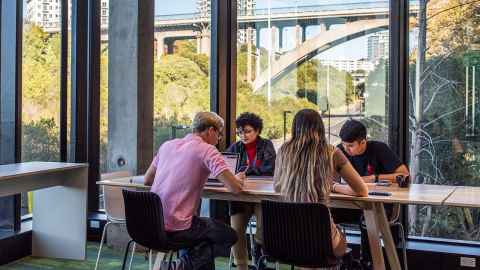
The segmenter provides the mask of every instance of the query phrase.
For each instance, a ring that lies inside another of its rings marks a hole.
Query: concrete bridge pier
[[[280,37],[279,27],[275,26],[271,26],[270,30],[271,45],[270,49],[272,53],[275,53],[279,51],[280,43],[279,35]]]
[[[165,44],[165,38],[163,34],[159,33],[155,33],[156,46],[155,49],[157,59],[158,61],[163,54],[164,54]]]
[[[294,32],[295,48],[300,46],[304,41],[304,36],[305,38],[304,30],[305,32],[306,27],[299,24],[296,24]]]
[[[208,56],[210,55],[211,45],[211,38],[210,29],[209,27],[205,25],[206,26],[202,26],[196,37],[197,41],[197,53],[202,54],[204,54]]]

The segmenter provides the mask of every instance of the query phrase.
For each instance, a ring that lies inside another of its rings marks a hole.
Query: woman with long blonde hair
[[[300,110],[295,116],[292,125],[292,138],[284,143],[278,151],[274,176],[275,188],[286,201],[321,203],[328,205],[330,192],[336,192],[354,196],[368,196],[368,187],[340,150],[328,144],[322,119],[317,111],[309,109]],[[346,239],[331,220],[332,228],[332,245],[335,256],[340,257],[346,253]],[[342,185],[332,182],[337,172],[349,185]]]

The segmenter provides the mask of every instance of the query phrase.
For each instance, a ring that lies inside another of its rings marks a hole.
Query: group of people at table
[[[285,201],[299,202],[323,203],[328,205],[330,192],[335,192],[355,196],[368,196],[368,186],[380,179],[394,181],[396,176],[409,174],[408,169],[390,149],[387,145],[381,142],[367,140],[367,130],[361,122],[354,120],[347,120],[339,134],[342,142],[337,146],[329,145],[326,137],[324,124],[319,113],[314,110],[306,109],[298,112],[294,117],[290,137],[276,153],[272,141],[261,137],[263,122],[255,113],[244,112],[236,120],[237,134],[240,140],[229,147],[227,151],[238,153],[240,157],[241,172],[237,174],[231,171],[216,146],[222,138],[224,123],[223,119],[213,112],[201,112],[196,114],[193,121],[192,132],[183,138],[170,140],[162,144],[145,175],[145,185],[151,185],[151,192],[157,193],[162,201],[165,227],[170,241],[179,243],[190,242],[199,244],[183,253],[174,263],[176,269],[215,269],[212,259],[231,247],[237,269],[242,270],[248,269],[248,258],[245,231],[250,218],[254,215],[256,219],[255,250],[261,253],[262,241],[261,207],[258,203],[229,202],[231,227],[219,221],[202,217],[196,215],[203,189],[210,174],[214,176],[223,183],[232,193],[240,193],[248,176],[273,176],[274,188]],[[335,224],[342,222],[361,223],[362,212],[358,210],[335,209],[331,208],[332,245],[335,256],[340,257],[346,252],[347,246],[346,237]],[[364,262],[371,261],[368,250],[367,234],[362,232],[362,258]],[[341,177],[345,183],[337,181]]]

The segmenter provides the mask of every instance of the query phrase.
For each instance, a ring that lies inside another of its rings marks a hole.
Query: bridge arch
[[[389,19],[381,19],[361,20],[345,24],[344,27],[326,31],[319,34],[313,38],[306,41],[293,50],[288,52],[281,56],[276,60],[272,61],[271,76],[270,78],[268,69],[262,72],[255,80],[253,84],[253,88],[254,92],[257,91],[267,84],[268,80],[276,81],[298,65],[312,58],[318,54],[337,45],[361,36],[387,29],[389,23]]]

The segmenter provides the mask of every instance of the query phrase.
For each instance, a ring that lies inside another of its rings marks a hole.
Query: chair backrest
[[[150,192],[144,192],[123,190],[123,195],[125,207],[126,221],[127,230],[131,238],[137,243],[143,246],[151,249],[160,251],[166,248],[167,244],[167,236],[164,228],[164,224],[162,204],[160,198],[157,194]]]
[[[283,263],[306,267],[328,267],[332,266],[333,251],[332,246],[330,215],[329,210],[325,205],[317,203],[301,203],[266,201],[262,201],[262,213],[264,245],[264,250],[266,254],[273,257]]]
[[[124,204],[122,194],[122,188],[113,186],[103,186],[103,197],[105,212],[108,218],[108,219],[119,220],[125,220],[125,215]],[[117,178],[128,177],[132,174],[128,171],[118,171],[113,173],[102,174],[101,179],[104,180],[109,180]]]

